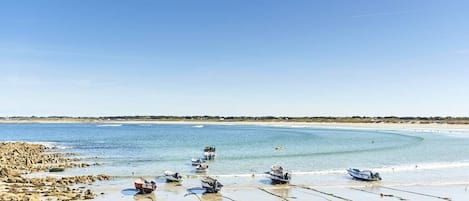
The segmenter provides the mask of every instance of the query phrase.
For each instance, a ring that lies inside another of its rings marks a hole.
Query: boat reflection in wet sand
[[[379,174],[380,173],[375,173],[370,170],[360,170],[356,168],[348,168],[347,171],[349,175],[356,179],[366,181],[378,181],[382,179]]]

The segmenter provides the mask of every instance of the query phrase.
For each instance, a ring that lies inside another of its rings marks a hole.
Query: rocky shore
[[[78,158],[74,157],[69,157],[74,154],[52,152],[53,148],[38,144],[32,144],[21,142],[4,142],[0,144],[0,200],[5,201],[34,201],[49,200],[53,201],[82,200],[95,198],[96,194],[91,190],[86,188],[87,185],[91,185],[96,181],[110,180],[110,176],[106,175],[92,175],[61,177],[53,177],[49,176],[41,178],[33,178],[25,176],[30,173],[45,171],[62,171],[67,168],[82,168],[90,166],[90,164],[84,163],[80,163]]]

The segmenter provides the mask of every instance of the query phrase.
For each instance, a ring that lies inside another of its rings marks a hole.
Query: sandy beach
[[[225,178],[221,177],[219,178],[225,185],[221,192],[216,194],[204,194],[200,187],[200,183],[199,179],[187,179],[181,184],[176,184],[166,183],[162,180],[158,180],[158,188],[157,192],[147,195],[137,195],[131,186],[132,179],[124,179],[117,181],[111,181],[112,185],[106,185],[95,187],[95,189],[106,193],[97,196],[96,200],[120,200],[124,201],[139,200],[173,200],[177,201],[190,200],[202,200],[206,201],[225,200],[264,200],[268,201],[285,200],[299,200],[303,201],[314,200],[423,200],[467,200],[469,195],[467,190],[469,183],[466,176],[465,181],[456,182],[418,183],[420,182],[398,183],[388,182],[374,183],[370,183],[352,180],[344,174],[338,174],[333,177],[341,177],[344,181],[344,183],[331,186],[321,185],[321,181],[327,181],[328,178],[317,176],[308,176],[311,178],[302,178],[295,176],[295,181],[288,185],[271,185],[267,179],[261,176],[252,177]],[[308,183],[307,185],[301,183]]]

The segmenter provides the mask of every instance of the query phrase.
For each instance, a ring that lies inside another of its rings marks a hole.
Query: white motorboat
[[[283,167],[279,165],[272,165],[271,170],[272,171],[267,172],[268,176],[272,181],[273,184],[285,184],[290,182],[291,178],[291,174],[283,169]]]
[[[208,164],[204,163],[198,165],[197,166],[195,170],[195,172],[199,173],[203,173],[208,171]]]
[[[192,158],[191,161],[192,165],[195,166],[199,165],[206,162],[204,159],[200,158]]]
[[[206,146],[204,149],[204,159],[207,160],[211,160],[215,159],[216,155],[215,150],[216,152],[216,150],[215,146]]]
[[[357,179],[365,181],[378,181],[382,179],[379,174],[380,173],[375,173],[370,170],[362,170],[355,168],[351,168],[347,169],[348,174],[354,178]]]
[[[181,175],[177,172],[172,171],[168,170],[164,172],[164,175],[168,183],[169,182],[181,182],[182,180],[182,175]]]

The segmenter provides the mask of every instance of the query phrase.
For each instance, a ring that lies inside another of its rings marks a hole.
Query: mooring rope
[[[332,200],[328,198],[321,195],[316,194],[309,192],[303,191],[305,192],[301,192],[309,195],[311,195],[322,198],[325,200],[329,201],[333,201]],[[303,189],[306,190],[310,190],[308,189]]]
[[[346,201],[353,201],[350,199],[346,198],[339,196],[338,196],[334,194],[321,191],[308,186],[292,185],[289,186],[297,187],[310,190],[323,194],[330,196]]]
[[[402,197],[391,194],[378,193],[370,191],[363,189],[355,188],[351,187],[350,189],[351,189],[364,192],[372,194],[374,194],[378,195],[382,197],[394,197],[402,201],[406,200],[408,200]]]
[[[280,198],[285,201],[288,201],[288,199],[283,196],[279,195],[276,194],[266,190],[260,187],[258,187],[258,189],[272,195]]]
[[[452,200],[451,198],[438,196],[427,194],[416,192],[405,190],[398,189],[389,187],[380,186],[380,188],[390,189],[391,190],[403,192],[414,194],[420,195],[423,196],[431,197],[440,199],[445,200],[451,201]]]
[[[192,192],[190,193],[188,193],[183,196],[185,197],[189,195],[195,195],[198,199],[199,201],[203,201],[201,199],[196,193]]]
[[[221,197],[228,199],[232,201],[236,201],[235,200],[229,197],[221,195],[223,196]]]

